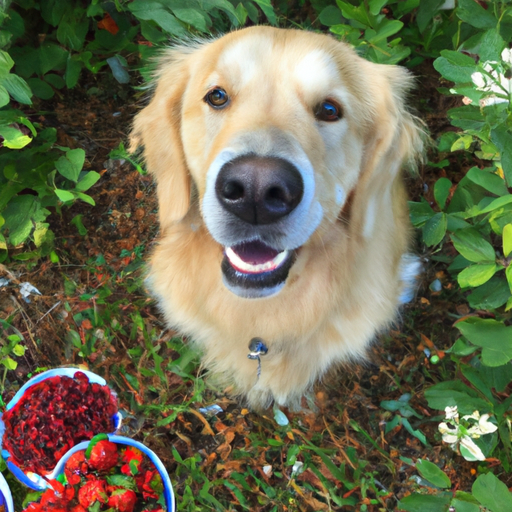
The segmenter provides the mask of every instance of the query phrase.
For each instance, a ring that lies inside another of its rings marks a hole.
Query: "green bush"
[[[94,200],[86,192],[100,179],[98,173],[84,169],[85,153],[82,149],[70,149],[56,144],[56,129],[42,127],[29,115],[27,107],[34,107],[39,100],[49,100],[57,93],[76,87],[83,72],[96,74],[107,69],[120,84],[129,83],[135,69],[143,67],[160,46],[167,44],[170,37],[210,34],[260,20],[260,9],[269,23],[276,24],[277,19],[270,2],[263,0],[245,0],[238,2],[215,0],[210,2],[173,0],[151,1],[141,0],[109,2],[70,0],[17,0],[6,10],[0,12],[0,262],[7,258],[28,260],[51,254],[54,261],[58,257],[52,252],[54,236],[47,218],[53,212],[59,214],[63,206],[67,207],[80,200],[94,206]]]

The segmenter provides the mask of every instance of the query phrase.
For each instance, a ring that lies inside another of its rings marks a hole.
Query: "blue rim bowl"
[[[52,377],[61,376],[73,377],[78,372],[84,373],[88,378],[90,383],[96,383],[106,387],[107,382],[100,376],[92,372],[78,368],[58,368],[43,372],[33,377],[22,386],[7,405],[5,410],[8,411],[14,407],[30,387]],[[56,475],[55,471],[57,466],[43,478],[39,475],[29,471],[25,472],[10,460],[10,454],[7,450],[2,449],[2,456],[6,462],[8,468],[15,477],[22,483],[33,490],[40,491],[46,489],[48,485],[45,479],[54,479]],[[118,411],[113,417],[114,429],[114,435],[121,429],[122,416]],[[5,427],[3,420],[0,417],[0,447]]]
[[[3,510],[6,510],[6,512],[14,512],[14,506],[12,496],[8,485],[5,479],[0,472],[0,511],[4,506]]]
[[[114,443],[131,446],[137,448],[149,458],[159,472],[163,482],[164,490],[163,492],[166,504],[166,508],[167,512],[175,512],[175,506],[173,489],[168,472],[162,462],[154,452],[141,443],[130,438],[112,434],[108,434],[108,440]],[[64,466],[69,457],[78,451],[87,449],[89,445],[89,441],[85,441],[78,444],[65,453],[55,467],[54,471],[55,477],[64,473]]]

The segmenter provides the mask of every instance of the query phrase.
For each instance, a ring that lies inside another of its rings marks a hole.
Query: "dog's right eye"
[[[212,108],[219,109],[225,107],[229,101],[229,97],[225,90],[219,87],[216,87],[207,93],[204,99]]]

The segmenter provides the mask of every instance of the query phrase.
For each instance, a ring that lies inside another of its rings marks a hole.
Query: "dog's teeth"
[[[230,247],[225,249],[225,253],[232,266],[237,270],[247,273],[253,273],[253,274],[271,271],[280,266],[287,258],[289,251],[286,250],[279,253],[272,259],[263,263],[257,264],[253,264],[246,262],[240,258],[232,248]]]

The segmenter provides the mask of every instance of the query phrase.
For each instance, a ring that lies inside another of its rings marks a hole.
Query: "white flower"
[[[480,100],[481,107],[501,103],[508,103],[512,94],[512,81],[505,76],[502,67],[498,62],[492,61],[488,61],[482,66],[486,73],[476,72],[471,75],[472,81],[478,91],[494,93]],[[509,53],[505,51],[501,54],[506,62],[508,58],[512,58],[512,53],[509,49]]]
[[[463,436],[460,440],[460,444],[469,451],[472,456],[477,460],[483,461],[487,458],[485,456],[479,447],[474,443],[471,438],[467,436]]]
[[[488,421],[489,417],[489,414],[485,414],[480,416],[478,411],[476,411],[470,416],[464,416],[463,419],[467,419],[472,418],[477,420],[478,424],[468,429],[468,434],[473,438],[477,438],[483,435],[495,432],[498,427],[494,424]]]
[[[466,415],[462,417],[463,420],[474,419],[478,421],[480,417],[480,415],[479,411],[475,411],[470,415]]]
[[[467,460],[485,460],[485,456],[482,451],[475,443],[472,439],[476,439],[483,435],[492,433],[497,430],[497,426],[489,421],[490,414],[480,415],[479,411],[475,411],[470,415],[466,415],[461,418],[465,423],[464,425],[459,424],[459,414],[456,406],[445,408],[446,421],[440,423],[438,428],[444,442],[450,445],[455,450],[458,444],[465,449],[460,452]],[[468,422],[473,426],[467,427]]]
[[[440,433],[442,434],[442,441],[448,444],[453,444],[457,443],[459,436],[458,437],[459,431],[459,427],[451,428],[444,422],[440,423],[438,428]]]
[[[512,66],[512,49],[508,48],[505,48],[501,54],[501,57],[502,61],[506,62],[509,66]]]
[[[459,415],[458,412],[457,406],[447,406],[445,409],[445,416],[447,420],[449,420],[453,419],[458,422]]]

